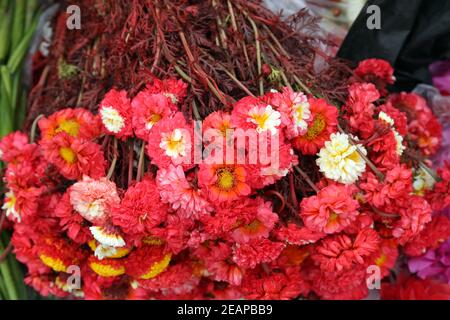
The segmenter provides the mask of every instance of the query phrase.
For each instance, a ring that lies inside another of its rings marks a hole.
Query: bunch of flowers
[[[82,108],[67,108],[37,120],[40,133],[37,143],[21,132],[14,132],[0,141],[1,159],[8,164],[4,178],[7,189],[3,207],[14,228],[12,242],[16,257],[29,268],[25,282],[44,295],[93,299],[293,299],[299,298],[362,299],[368,295],[371,266],[379,271],[378,279],[388,282],[400,253],[415,256],[436,248],[450,237],[450,220],[441,211],[449,207],[450,164],[434,173],[429,158],[439,147],[441,136],[439,124],[421,96],[405,93],[388,96],[382,88],[393,80],[391,67],[384,61],[363,62],[348,90],[348,101],[340,107],[322,98],[287,87],[268,92],[261,96],[246,96],[235,103],[230,111],[213,111],[200,123],[185,113],[193,103],[186,101],[188,85],[177,79],[155,80],[132,97],[124,90],[110,89],[94,113]],[[410,282],[383,285],[385,298],[409,295],[395,291],[396,286],[412,286],[440,298],[449,296],[447,284],[428,286],[429,280],[411,278]],[[447,262],[441,250],[427,256],[440,271]],[[420,276],[431,272],[415,266]]]

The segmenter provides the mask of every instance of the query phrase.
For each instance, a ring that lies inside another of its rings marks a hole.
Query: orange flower
[[[246,181],[246,172],[244,167],[236,165],[210,165],[202,164],[198,173],[199,184],[207,190],[209,199],[212,201],[229,201],[238,199],[241,196],[245,196],[250,194],[251,190]]]

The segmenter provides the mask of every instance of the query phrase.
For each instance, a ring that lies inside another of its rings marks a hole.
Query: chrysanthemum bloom
[[[173,104],[178,105],[182,103],[187,94],[187,84],[180,79],[166,79],[162,80],[158,79],[154,79],[153,83],[151,85],[147,85],[146,90],[151,94],[162,94],[172,101]]]
[[[432,206],[433,210],[439,211],[444,209],[450,207],[450,162],[446,161],[443,167],[438,169],[437,172],[441,180],[434,184],[434,188],[426,193],[426,197],[429,201]]]
[[[382,283],[381,290],[381,298],[385,300],[450,300],[450,285],[432,280],[429,279],[425,280],[419,279],[413,276],[408,276],[404,274],[400,274],[397,278],[397,283]]]
[[[174,210],[178,210],[177,213],[182,215],[187,218],[192,217],[197,218],[203,214],[207,214],[212,211],[212,205],[203,197],[207,195],[204,192],[204,191],[195,187],[193,181],[188,181],[182,167],[170,165],[168,168],[163,168],[158,171],[156,180],[161,199],[164,202],[169,203]]]
[[[173,117],[164,119],[158,122],[155,128],[150,133],[148,138],[147,153],[153,163],[160,168],[166,168],[171,164],[178,165],[182,165],[184,169],[191,167],[193,163],[193,156],[192,152],[193,142],[192,128],[186,122],[185,118],[181,112],[177,112]]]
[[[390,96],[388,101],[395,107],[407,113],[410,119],[408,126],[408,132],[410,137],[417,142],[419,147],[424,155],[429,156],[434,154],[440,148],[442,137],[442,129],[441,125],[432,112],[427,104],[425,99],[418,94],[402,92],[398,94],[394,94]]]
[[[313,260],[320,266],[321,270],[328,272],[332,272],[351,269],[355,265],[361,265],[365,264],[371,255],[378,251],[380,239],[379,236],[375,230],[368,228],[358,233],[356,237],[353,241],[350,237],[344,234],[330,236],[322,240],[316,248],[316,253],[312,255]]]
[[[447,239],[450,238],[450,220],[447,216],[443,215],[438,215],[433,217],[431,222],[425,225],[425,228],[416,236],[406,244],[404,248],[405,252],[408,256],[418,256],[422,255],[429,249],[435,249]]]
[[[30,187],[12,190],[12,189],[6,192],[4,202],[2,208],[5,212],[6,216],[12,221],[21,222],[25,220],[29,219],[36,215],[38,210],[38,201],[40,197],[45,190],[45,187],[34,187],[30,186]]]
[[[226,137],[227,130],[232,130],[235,128],[231,120],[231,115],[220,110],[209,114],[204,120],[202,124],[202,129],[205,135],[207,135],[208,130],[213,130],[208,133],[208,135],[213,136],[219,136]]]
[[[171,116],[177,111],[177,107],[165,96],[162,94],[150,94],[148,88],[142,91],[133,99],[131,104],[133,108],[132,124],[136,137],[147,141],[149,133],[153,126],[161,120]]]
[[[168,266],[171,259],[171,253],[166,250],[163,246],[143,246],[133,250],[130,255],[126,258],[125,265],[126,273],[136,279],[149,279],[153,278],[157,276],[161,273],[165,271]]]
[[[62,197],[57,205],[55,209],[55,215],[59,220],[59,224],[64,232],[66,232],[67,236],[75,242],[81,244],[88,242],[92,237],[91,233],[83,217],[74,210],[72,205],[70,202],[70,196],[68,191]]]
[[[322,299],[329,300],[357,300],[365,298],[368,294],[368,287],[366,282],[367,274],[367,269],[366,265],[355,265],[350,269],[337,272],[324,272],[312,264],[308,264],[306,267],[302,267],[302,273],[304,277],[310,285],[312,290]]]
[[[289,244],[296,245],[305,245],[314,243],[328,235],[327,234],[313,231],[305,227],[301,227],[294,223],[289,223],[286,227],[281,226],[279,229],[275,230],[275,234],[277,239],[281,241],[284,241]]]
[[[246,181],[246,172],[243,166],[235,165],[223,165],[203,163],[199,165],[198,178],[199,186],[208,193],[208,198],[212,201],[230,201],[235,200],[242,196],[246,196],[250,194],[251,190]]]
[[[394,135],[394,137],[396,141],[396,152],[400,157],[403,153],[403,152],[406,148],[403,144],[403,138],[398,132],[395,128],[395,123],[393,119],[385,113],[382,110],[377,117],[384,122],[387,126],[391,127],[391,129]]]
[[[10,191],[5,193],[4,203],[3,204],[1,208],[3,210],[5,210],[6,217],[13,221],[21,222],[21,216],[16,206],[17,199],[12,191]]]
[[[245,97],[237,102],[234,107],[231,114],[231,119],[234,126],[245,130],[248,129],[252,129],[259,133],[267,131],[273,134],[277,133],[281,123],[281,114],[270,105],[264,103],[261,99],[253,97]]]
[[[130,253],[131,249],[132,248],[126,247],[114,247],[105,245],[100,243],[94,239],[88,241],[88,244],[91,249],[94,253],[95,257],[101,260],[105,258],[112,258],[117,259],[122,258],[126,256]]]
[[[48,237],[44,237],[36,244],[36,248],[38,255],[40,259],[44,264],[52,269],[57,272],[67,272],[67,268],[72,265],[77,265],[83,262],[84,258],[84,255],[80,248],[72,242],[64,240],[66,239],[50,236]]]
[[[397,202],[408,197],[412,190],[412,172],[406,165],[401,164],[386,172],[385,178],[381,183],[372,172],[366,172],[359,187],[365,192],[364,195],[365,199],[372,205],[378,208],[392,207]]]
[[[184,262],[168,266],[168,268],[157,276],[149,279],[138,279],[137,282],[139,286],[152,293],[152,297],[157,298],[154,294],[161,293],[163,299],[170,299],[170,295],[177,295],[189,293],[198,288],[200,277],[196,276],[191,264]]]
[[[256,164],[248,164],[244,166],[247,172],[247,179],[249,186],[253,189],[259,189],[272,184],[286,176],[298,162],[298,158],[293,149],[291,144],[286,142],[283,136],[280,136],[278,146],[275,150],[276,156],[272,158],[272,148],[275,148],[275,144],[269,139],[267,143],[267,151],[268,157],[267,162],[259,158]],[[258,148],[262,148],[262,144],[259,144]]]
[[[272,204],[263,200],[263,199],[258,197],[257,199],[258,207],[254,219],[249,223],[244,224],[239,227],[233,231],[233,239],[237,242],[247,242],[252,239],[259,238],[267,238],[270,232],[278,221],[278,215],[272,211]]]
[[[400,164],[400,154],[402,154],[404,148],[402,144],[401,137],[396,136],[396,132],[392,130],[387,130],[382,134],[380,134],[374,138],[373,138],[367,143],[367,147],[370,151],[369,157],[374,164],[381,170],[386,171],[390,170],[396,166]],[[383,122],[382,126],[386,128]],[[378,124],[381,120],[377,120]]]
[[[101,225],[108,221],[110,208],[120,203],[120,199],[116,187],[115,183],[106,178],[102,178],[97,180],[91,178],[87,176],[83,176],[83,180],[76,183],[70,187],[70,201],[74,208],[82,217],[96,225]]]
[[[330,234],[342,231],[353,222],[359,213],[358,211],[359,205],[358,201],[353,198],[353,194],[355,191],[353,186],[333,185],[329,185],[319,191],[317,195],[302,199],[300,214],[305,225],[307,227],[313,231]]]
[[[342,110],[348,120],[348,123],[353,133],[364,139],[368,139],[373,134],[375,126],[373,119],[373,117],[375,106],[373,102],[379,99],[380,95],[374,85],[369,83],[354,83],[348,88],[349,94],[345,105]]]
[[[106,164],[102,150],[98,144],[88,141],[73,138],[65,133],[60,133],[50,140],[42,144],[44,155],[49,162],[53,164],[59,169],[61,174],[68,179],[80,179],[83,175],[87,175],[92,178],[97,179],[105,176]]]
[[[374,58],[370,59],[366,59],[360,62],[358,66],[354,71],[357,76],[361,78],[365,81],[375,84],[380,91],[382,95],[386,95],[388,93],[386,89],[386,85],[394,83],[395,79],[394,74],[394,70],[388,61],[381,59],[377,59]]]
[[[121,275],[125,273],[125,269],[124,262],[120,259],[104,259],[100,260],[94,256],[91,256],[88,261],[89,267],[97,274],[103,277],[116,277]]]
[[[237,265],[231,260],[232,256],[232,250],[229,243],[220,242],[216,243],[210,243],[201,246],[195,250],[194,254],[202,263],[207,272],[208,277],[216,281],[222,281],[227,282],[232,285],[239,286],[241,283],[245,270]]]
[[[282,123],[285,128],[286,137],[291,140],[301,134],[305,134],[308,126],[308,122],[311,117],[311,113],[309,103],[307,97],[301,92],[294,92],[291,88],[285,87],[282,92],[273,94],[270,99],[270,103],[276,107],[281,114],[281,119]]]
[[[403,245],[412,239],[422,231],[427,223],[431,221],[431,214],[432,210],[428,202],[420,196],[413,195],[403,201],[399,209],[400,219],[394,224],[392,233],[395,238],[397,238],[399,243]]]
[[[17,161],[16,157],[20,157],[24,153],[24,149],[29,147],[29,140],[27,135],[19,131],[17,131],[9,134],[0,139],[0,160],[7,162],[12,162]]]
[[[245,275],[241,289],[246,299],[255,300],[253,299],[264,300],[288,300],[297,298],[300,296],[306,296],[310,290],[309,285],[307,284],[298,268],[287,268],[279,272],[273,272],[269,274],[266,273],[262,270],[255,270]]]
[[[294,147],[302,152],[303,154],[308,155],[316,154],[319,149],[324,145],[325,141],[329,140],[330,134],[336,131],[337,127],[337,123],[338,111],[336,107],[328,104],[324,99],[309,98],[308,101],[310,108],[311,116],[306,133],[295,138],[292,143]]]
[[[121,233],[117,228],[113,226],[108,225],[106,226],[94,226],[88,227],[94,239],[98,241],[100,244],[112,247],[124,247],[126,244],[124,239]]]
[[[269,239],[263,238],[258,239],[253,239],[246,243],[237,243],[233,249],[233,261],[239,266],[246,269],[252,269],[261,263],[265,262],[269,262],[275,260],[283,250],[285,246],[283,243],[270,241]]]
[[[76,109],[68,108],[61,110],[54,113],[47,118],[43,118],[38,121],[38,123],[41,133],[41,139],[45,141],[52,139],[56,135],[61,132],[64,132],[74,138],[89,140],[93,139],[99,136],[101,132],[101,122],[98,116],[94,116],[91,112],[83,108],[74,108]]]
[[[347,134],[339,133],[333,133],[330,137],[330,141],[325,142],[325,146],[320,150],[316,163],[327,178],[344,184],[351,184],[357,181],[366,168],[366,164],[362,157],[358,154],[357,147],[363,154],[367,154],[367,152],[361,144],[355,145],[351,144],[350,138]]]
[[[406,136],[408,132],[407,125],[408,127],[408,122],[407,115],[406,113],[399,110],[398,108],[394,107],[390,101],[387,101],[387,102],[379,107],[380,112],[384,112],[387,115],[393,120],[394,124],[393,124],[395,128],[402,137]]]
[[[144,235],[151,232],[152,229],[166,220],[167,215],[168,205],[162,202],[155,181],[149,177],[145,177],[142,181],[128,188],[122,200],[121,204],[112,210],[112,215],[113,223],[118,226],[126,233],[132,235]]]
[[[124,90],[119,91],[112,88],[105,96],[99,106],[99,113],[104,129],[107,134],[113,135],[120,139],[125,139],[133,135],[132,124],[132,110],[131,103],[127,96],[127,92]]]

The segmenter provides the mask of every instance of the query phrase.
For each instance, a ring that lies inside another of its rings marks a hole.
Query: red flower
[[[433,280],[427,279],[424,280],[413,277],[408,277],[404,275],[400,275],[400,276],[396,283],[391,284],[389,283],[382,283],[381,290],[381,298],[387,300],[450,300],[450,285],[437,282]]]
[[[44,155],[50,163],[54,164],[59,169],[61,174],[68,179],[80,179],[84,174],[94,179],[102,178],[105,174],[106,164],[103,153],[100,148],[100,145],[86,140],[75,139],[66,133],[61,132],[52,139],[41,144]]]
[[[29,142],[28,136],[21,132],[17,131],[9,134],[0,139],[0,160],[7,162],[16,162],[20,161],[22,155],[28,153],[26,149],[34,148],[37,145],[30,145]]]
[[[134,131],[136,136],[141,139],[147,140],[150,132],[154,125],[163,119],[173,116],[177,109],[175,105],[168,98],[162,94],[151,94],[148,89],[140,92],[132,101],[133,112],[132,121]]]
[[[360,187],[365,193],[364,197],[370,204],[378,208],[394,208],[396,203],[401,200],[407,198],[412,191],[412,172],[406,165],[401,164],[386,172],[385,178],[381,183],[373,173],[368,171],[366,172],[362,182],[360,183]]]
[[[290,223],[285,227],[281,227],[275,231],[276,236],[278,240],[285,241],[290,244],[297,245],[305,245],[314,243],[321,239],[327,235],[325,233],[321,233],[315,232],[305,227],[301,227],[294,223]]]
[[[246,243],[236,244],[234,249],[233,256],[233,261],[239,266],[243,268],[249,268],[251,269],[255,267],[259,264],[265,262],[269,262],[275,260],[279,255],[283,249],[285,245],[279,242],[273,242],[264,238],[259,239],[253,239]]]
[[[343,108],[343,111],[347,114],[349,124],[355,134],[356,132],[361,138],[366,139],[370,137],[374,132],[375,124],[373,118],[375,105],[372,103],[380,98],[379,93],[373,84],[367,83],[353,83],[348,89],[349,93],[346,104]]]
[[[430,223],[426,224],[424,229],[405,245],[404,249],[406,254],[410,256],[418,256],[422,255],[426,253],[427,249],[434,249],[447,240],[450,236],[450,219],[446,216],[442,215],[434,216]]]
[[[398,239],[398,242],[403,245],[409,241],[421,232],[424,228],[427,223],[431,221],[431,214],[432,210],[428,202],[424,199],[422,197],[413,195],[406,199],[399,209],[400,219],[394,224],[394,228],[392,232],[393,236]]]
[[[158,79],[154,79],[153,83],[151,85],[147,85],[146,90],[151,94],[162,94],[170,99],[171,103],[177,105],[182,104],[187,94],[187,84],[181,80],[173,79],[166,79],[162,80]]]
[[[127,92],[123,90],[119,91],[112,89],[105,95],[99,106],[99,113],[105,133],[115,136],[120,139],[125,139],[133,135],[132,124],[132,109],[130,100],[127,97]]]
[[[358,202],[353,198],[354,188],[355,187],[343,185],[329,185],[319,191],[317,195],[302,199],[301,206],[300,215],[306,227],[313,231],[320,233],[336,233],[341,231],[351,224],[359,213],[358,210],[359,206]]]
[[[112,219],[114,224],[121,227],[124,232],[130,235],[139,235],[144,236],[152,231],[152,229],[166,220],[168,207],[166,204],[162,203],[154,180],[149,177],[145,177],[143,180],[128,188],[120,205],[112,209]]]
[[[354,71],[356,75],[363,79],[363,81],[370,82],[374,83],[383,95],[387,95],[386,84],[393,84],[395,80],[394,74],[394,70],[388,61],[380,59],[366,59],[361,61],[358,66]]]
[[[380,111],[381,111],[385,112],[388,116],[394,120],[394,126],[398,133],[402,136],[406,136],[408,131],[407,126],[408,125],[407,114],[394,107],[390,101],[387,101],[387,102],[379,107]]]
[[[433,210],[438,211],[442,210],[446,208],[450,207],[450,162],[446,161],[443,167],[438,169],[438,175],[442,179],[434,184],[433,190],[426,192],[426,198],[432,206]]]
[[[336,132],[338,121],[337,123],[338,111],[336,107],[327,103],[324,99],[309,98],[308,100],[310,107],[311,115],[311,119],[308,124],[307,132],[306,133],[295,138],[292,143],[294,147],[306,155],[311,154],[316,154],[329,138],[332,133]]]
[[[44,142],[50,140],[59,133],[63,132],[74,138],[89,140],[96,138],[101,134],[101,122],[98,116],[95,116],[87,110],[82,108],[70,109],[72,108],[67,108],[54,113],[47,118],[40,119],[38,123],[41,133],[41,138]]]
[[[399,255],[396,242],[392,240],[381,239],[379,251],[374,255],[374,259],[375,265],[381,268],[381,277],[385,277],[390,274],[390,270],[394,268],[396,262]]]
[[[356,265],[362,265],[366,263],[369,257],[379,249],[379,244],[380,240],[377,232],[372,229],[368,228],[359,232],[355,239],[353,240],[348,236],[343,234],[339,235],[330,236],[321,241],[319,245],[316,248],[317,253],[313,254],[312,257],[316,264],[320,265],[320,269],[326,272],[332,272],[351,269]]]
[[[125,266],[127,274],[137,279],[149,279],[154,278],[158,276],[166,270],[171,259],[171,255],[163,246],[153,245],[145,245],[138,248],[134,249],[126,259]]]

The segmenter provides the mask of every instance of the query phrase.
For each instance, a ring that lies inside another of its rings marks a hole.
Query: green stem
[[[5,259],[0,265],[0,272],[2,276],[3,281],[6,288],[7,298],[11,300],[18,300],[18,295],[10,268],[8,261]],[[0,248],[3,252],[4,248],[3,241],[4,240],[0,239]]]

